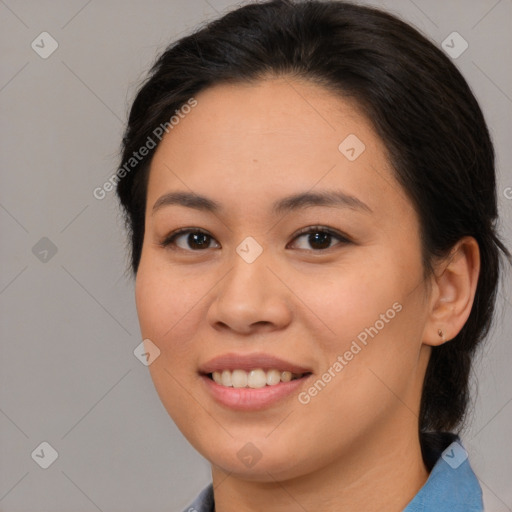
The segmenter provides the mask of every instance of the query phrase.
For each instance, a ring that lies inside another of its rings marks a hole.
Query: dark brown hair
[[[454,340],[433,349],[425,377],[419,422],[422,446],[436,439],[435,432],[452,431],[461,425],[468,403],[468,380],[475,348],[489,330],[494,308],[500,271],[500,251],[511,258],[496,234],[497,208],[494,150],[482,112],[466,81],[447,56],[410,25],[383,11],[341,1],[300,1],[275,0],[249,4],[232,11],[171,45],[158,59],[133,102],[123,142],[122,162],[126,162],[145,142],[157,126],[168,121],[174,112],[200,91],[215,84],[257,81],[272,76],[288,76],[313,81],[346,98],[352,98],[366,115],[385,144],[398,181],[414,204],[420,219],[425,269],[428,275],[434,257],[446,255],[459,239],[467,235],[474,237],[480,246],[482,271],[479,277],[475,300],[469,319]],[[137,271],[143,243],[147,177],[153,151],[117,184],[117,193],[125,212],[131,239],[131,260],[133,273]]]

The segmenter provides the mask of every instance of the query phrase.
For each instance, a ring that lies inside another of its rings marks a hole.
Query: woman
[[[342,2],[293,2],[279,0],[242,6],[170,46],[158,60],[133,103],[123,143],[122,170],[117,189],[130,233],[137,309],[152,379],[165,408],[190,442],[212,465],[212,482],[186,510],[229,512],[234,510],[415,511],[482,511],[481,488],[458,436],[466,409],[472,354],[489,329],[500,272],[500,252],[511,257],[494,230],[497,215],[493,148],[482,113],[465,80],[446,56],[410,26],[383,11]]]

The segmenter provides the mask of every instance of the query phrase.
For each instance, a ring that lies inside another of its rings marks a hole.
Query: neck
[[[326,512],[351,512],[355,510],[401,512],[413,498],[429,477],[424,465],[415,421],[410,421],[409,434],[395,425],[386,431],[380,429],[378,435],[366,433],[363,438],[350,444],[359,448],[349,451],[330,464],[314,472],[288,479],[279,481],[267,473],[266,481],[251,481],[225,472],[216,466],[212,470],[213,484],[215,491],[215,512],[233,512],[241,510],[252,512],[264,510],[271,512],[288,512],[292,510],[322,510]]]

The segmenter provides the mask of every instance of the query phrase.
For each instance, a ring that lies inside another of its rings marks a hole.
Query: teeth
[[[270,386],[274,385],[279,383],[281,378],[281,373],[279,370],[273,369],[269,370],[266,374],[266,384]]]
[[[242,370],[234,370],[231,375],[232,382],[232,386],[235,388],[242,388],[247,386],[248,380],[248,373]]]
[[[266,373],[261,369],[257,369],[249,372],[247,380],[247,385],[251,388],[260,388],[266,386],[266,379],[267,381]]]
[[[228,387],[232,386],[232,381],[231,372],[228,370],[226,370],[222,372],[221,377],[221,384]],[[218,374],[220,372],[214,372]]]
[[[288,371],[284,371],[281,373],[281,377],[280,377],[282,382],[288,382],[292,380],[292,373]]]
[[[255,389],[267,386],[273,386],[283,382],[287,382],[303,376],[303,374],[296,374],[289,371],[282,371],[275,369],[265,371],[262,369],[255,369],[248,372],[240,369],[232,370],[214,371],[212,377],[216,383],[226,387],[243,388],[249,387]]]

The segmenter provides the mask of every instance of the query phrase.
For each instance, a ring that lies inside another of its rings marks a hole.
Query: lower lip
[[[240,388],[228,387],[220,385],[205,375],[201,375],[201,379],[204,383],[208,391],[215,400],[221,404],[233,410],[246,411],[252,411],[264,409],[289,396],[298,391],[305,383],[312,374],[307,375],[307,376],[287,382],[282,382],[278,384],[255,389],[251,388]]]

